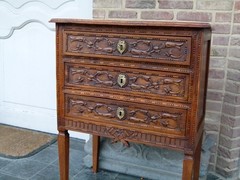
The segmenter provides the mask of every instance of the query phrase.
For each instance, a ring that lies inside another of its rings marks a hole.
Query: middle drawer
[[[166,98],[186,101],[188,100],[189,84],[189,74],[183,74],[167,72],[132,69],[120,68],[104,66],[80,65],[79,64],[65,63],[65,85],[83,89],[85,88],[89,89],[93,89],[95,91],[100,91],[114,93],[122,93],[132,95],[137,95],[146,97],[146,95],[150,98],[155,98],[159,99],[164,98],[166,101]]]

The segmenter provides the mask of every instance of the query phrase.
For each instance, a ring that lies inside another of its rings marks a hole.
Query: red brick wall
[[[211,162],[209,168],[226,177],[237,177],[239,172],[240,132],[240,46],[240,0],[93,0],[93,17],[96,19],[110,19],[133,20],[147,20],[170,21],[188,21],[207,22],[211,24],[213,29],[210,65],[209,80],[207,102],[207,108],[205,130],[215,138],[216,147],[212,148],[212,153]]]

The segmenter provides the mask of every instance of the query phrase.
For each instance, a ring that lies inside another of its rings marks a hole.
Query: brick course
[[[212,46],[211,50],[211,54],[212,56],[225,57],[227,56],[227,52],[228,48],[226,47],[222,47]]]
[[[235,105],[240,105],[240,94],[238,95],[234,93],[232,93],[226,92],[224,97],[224,101]],[[240,126],[240,123],[239,124]]]
[[[105,8],[103,9],[108,8],[121,8],[122,6],[122,0],[93,0],[93,8]]]
[[[212,32],[215,34],[230,34],[231,29],[231,25],[229,24],[212,24]]]
[[[233,6],[233,2],[232,1],[220,0],[198,0],[197,3],[197,8],[195,9],[206,10],[232,10]]]
[[[208,88],[211,89],[219,90],[223,90],[224,84],[224,83],[225,82],[214,79],[209,79],[208,82]]]
[[[193,1],[174,1],[164,0],[160,0],[158,1],[159,5],[159,9],[192,9],[193,7]]]
[[[229,12],[225,13],[227,12],[216,12],[215,22],[231,22],[232,17],[232,13],[227,13]]]
[[[209,78],[218,79],[223,79],[225,76],[225,71],[224,70],[216,69],[210,69],[209,72]]]
[[[240,13],[235,13],[234,16],[234,23],[240,23]]]
[[[240,116],[238,117],[231,116],[223,114],[222,117],[222,125],[226,125],[233,128],[235,127],[239,127],[240,125]]]
[[[240,37],[231,37],[230,44],[232,46],[240,46]]]
[[[228,137],[232,138],[236,138],[240,136],[240,128],[239,127],[235,128],[230,127],[225,125],[221,125],[221,131],[220,129],[221,134],[222,134]]]
[[[228,68],[230,69],[234,69],[239,70],[240,68],[240,61],[238,60],[233,59],[235,60],[231,59],[229,59],[228,62]]]
[[[154,20],[171,20],[175,17],[174,16],[173,12],[163,11],[143,11],[141,14],[141,19]]]
[[[236,24],[238,25],[233,25],[232,31],[232,35],[233,34],[239,35],[240,33],[240,25]]]
[[[225,57],[211,57],[210,61],[210,65],[211,69],[218,68],[225,68],[226,66],[226,61],[227,61]]]
[[[213,36],[212,43],[212,45],[220,45],[227,46],[229,42],[229,36]]]
[[[238,70],[228,70],[227,75],[227,79],[231,80],[238,81],[240,82],[240,74]]]
[[[235,5],[234,9],[237,11],[238,10],[240,10],[240,1],[235,1]]]
[[[223,135],[221,135],[219,139],[219,145],[221,145],[229,149],[233,149],[238,148],[240,147],[240,140],[239,136],[238,138],[230,138]]]
[[[240,92],[240,83],[233,81],[229,81],[231,80],[227,81],[225,85],[225,89],[227,92],[231,92],[237,94],[239,94]]]
[[[128,8],[135,8],[146,9],[151,8],[149,9],[155,8],[156,4],[156,1],[154,0],[137,0],[139,1],[133,0],[126,0],[126,4],[125,7]]]
[[[109,12],[109,16],[107,17],[112,18],[127,19],[135,19],[137,16],[137,12],[135,11],[124,11],[114,10]]]
[[[211,13],[199,12],[192,12],[180,11],[182,12],[178,12],[177,15],[177,20],[184,21],[194,21],[209,22],[212,20],[212,15]]]

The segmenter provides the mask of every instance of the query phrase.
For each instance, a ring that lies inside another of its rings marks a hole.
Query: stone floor
[[[16,159],[11,159],[0,157],[0,180],[59,180],[58,160],[57,149],[57,142],[39,152],[32,156],[26,158]],[[86,155],[84,151],[84,147],[85,141],[76,139],[70,139],[70,179],[73,180],[134,180],[140,180],[142,177],[135,177],[117,173],[108,171],[104,171],[100,170],[100,172],[94,175],[91,170],[83,165],[83,157]],[[211,177],[206,180],[217,180],[213,177]]]
[[[57,142],[53,144],[34,155],[26,158],[16,159],[11,159],[0,157],[0,180],[59,180],[58,160],[57,149]],[[70,139],[70,179],[73,180],[80,180],[78,179],[85,180],[139,180],[141,177],[135,177],[117,173],[113,172],[103,171],[100,170],[100,172],[96,174],[92,173],[91,169],[84,167],[83,162],[83,158],[86,154],[84,152],[84,147],[85,141],[76,139]]]

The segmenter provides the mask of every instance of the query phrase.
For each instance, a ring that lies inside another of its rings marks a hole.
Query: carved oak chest
[[[110,21],[79,20],[69,19],[52,19],[56,23],[57,67],[57,108],[58,115],[60,175],[62,180],[68,179],[69,171],[69,137],[68,130],[78,131],[93,134],[93,171],[97,172],[98,165],[99,137],[103,136],[112,138],[114,142],[121,142],[128,146],[128,141],[179,150],[185,154],[183,162],[183,180],[198,179],[199,173],[200,153],[203,131],[210,47],[211,31],[209,24],[189,23],[144,22]]]

